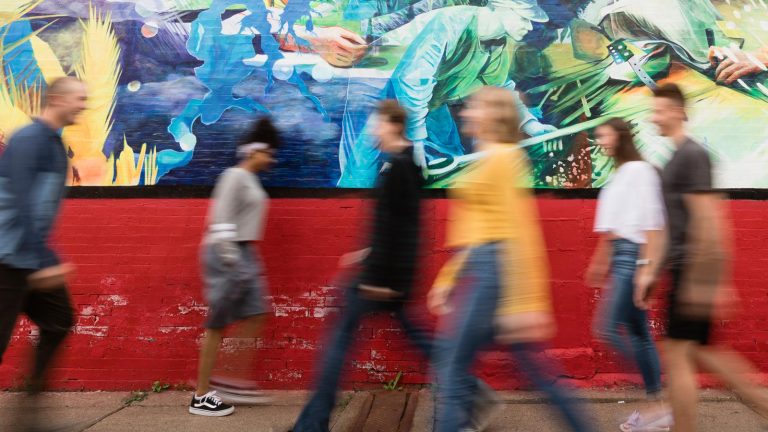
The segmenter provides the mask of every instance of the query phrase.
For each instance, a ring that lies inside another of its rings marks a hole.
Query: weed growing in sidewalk
[[[402,390],[402,386],[399,386],[399,382],[403,375],[402,371],[399,371],[396,377],[392,380],[391,380],[384,384],[383,388],[386,390],[391,390],[389,391],[398,390]]]
[[[170,388],[170,384],[166,383],[162,383],[159,381],[155,381],[152,385],[152,389],[151,387],[152,392],[157,393],[161,393],[165,391]]]
[[[127,398],[123,399],[123,405],[131,405],[137,402],[141,402],[147,399],[149,393],[145,391],[133,391]]]

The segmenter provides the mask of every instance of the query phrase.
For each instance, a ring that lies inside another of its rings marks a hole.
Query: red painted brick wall
[[[196,257],[208,201],[191,199],[99,200],[68,199],[55,240],[62,255],[77,264],[79,271],[71,286],[78,322],[52,372],[53,386],[58,389],[119,390],[147,388],[156,380],[178,384],[190,383],[195,376],[200,328],[205,312]],[[273,199],[263,252],[274,310],[264,336],[258,341],[258,358],[254,365],[254,377],[268,388],[287,389],[306,388],[311,383],[314,360],[323,342],[326,328],[340,308],[339,290],[332,288],[339,256],[360,246],[362,229],[366,220],[367,202],[359,199]],[[638,376],[591,337],[590,326],[598,292],[583,285],[582,276],[596,239],[591,232],[594,201],[540,198],[539,202],[551,259],[554,292],[560,332],[549,354],[564,359],[569,375],[588,387],[639,382]],[[731,201],[736,230],[737,261],[735,271],[745,310],[736,321],[725,321],[718,324],[718,335],[756,362],[762,371],[768,371],[768,289],[764,283],[768,262],[763,252],[768,239],[768,201]],[[362,325],[358,347],[351,355],[345,377],[347,386],[377,385],[403,370],[405,383],[427,383],[427,363],[404,339],[397,325],[387,316],[374,316]],[[431,278],[448,254],[441,246],[448,202],[433,200],[428,203],[427,214],[432,229],[427,233],[425,281]],[[0,371],[0,388],[17,385],[35,330],[26,319],[22,319]],[[479,373],[500,389],[518,387],[514,364],[503,353],[491,352],[482,356]],[[664,332],[656,309],[653,324],[656,335]],[[424,316],[423,300],[415,303],[414,313]]]

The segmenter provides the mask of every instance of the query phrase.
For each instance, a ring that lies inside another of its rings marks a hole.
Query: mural
[[[82,186],[175,184],[213,184],[220,171],[234,162],[234,147],[239,136],[258,115],[272,115],[286,138],[276,169],[264,179],[269,186],[370,188],[383,161],[368,130],[371,111],[382,98],[396,98],[411,113],[407,129],[432,187],[446,187],[473,159],[472,142],[461,134],[458,114],[465,100],[483,85],[501,86],[520,94],[521,127],[528,138],[523,142],[534,164],[537,188],[599,188],[613,168],[592,142],[592,129],[610,115],[631,119],[642,151],[649,160],[661,164],[670,156],[670,146],[648,122],[649,88],[669,80],[680,83],[691,97],[690,131],[707,145],[717,162],[718,186],[733,188],[768,188],[768,72],[768,1],[757,0],[287,0],[4,0],[0,7],[0,152],[8,136],[40,110],[40,98],[47,81],[66,74],[80,77],[89,87],[91,99],[80,123],[62,131],[72,164],[70,184]]]

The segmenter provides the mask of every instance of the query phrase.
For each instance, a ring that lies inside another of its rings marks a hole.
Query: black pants
[[[39,327],[39,343],[35,353],[33,370],[29,382],[29,392],[36,393],[43,390],[44,384],[44,374],[59,347],[73,325],[73,314],[71,302],[65,286],[56,289],[42,291],[32,290],[28,287],[27,278],[31,272],[27,270],[16,269],[0,264],[0,363],[9,343],[18,315],[23,312]]]

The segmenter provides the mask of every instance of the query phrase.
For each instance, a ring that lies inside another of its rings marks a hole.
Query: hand
[[[708,56],[712,67],[717,67],[715,73],[715,79],[726,84],[731,84],[743,77],[760,72],[765,71],[768,64],[768,47],[759,50],[753,53],[747,53],[737,48],[732,48],[710,47]]]
[[[234,268],[240,260],[241,256],[240,250],[235,242],[220,240],[215,242],[213,246],[214,252],[218,257],[223,265],[228,268]]]
[[[647,267],[639,268],[636,273],[634,281],[635,286],[634,291],[633,300],[636,307],[641,310],[648,310],[650,303],[648,299],[652,293],[657,281],[655,276]]]
[[[348,253],[341,256],[339,262],[340,267],[349,267],[358,264],[366,258],[370,252],[370,248],[364,249]]]
[[[314,32],[309,34],[307,37],[313,50],[318,54],[327,62],[333,66],[338,67],[349,67],[355,64],[367,54],[368,46],[365,41],[358,35],[350,31],[340,27],[318,27]]]
[[[402,293],[397,291],[392,290],[391,288],[360,284],[358,287],[360,292],[363,297],[369,300],[380,301],[390,301],[400,297],[402,297]]]
[[[552,339],[556,333],[556,324],[551,312],[545,311],[532,311],[499,316],[494,320],[497,328],[496,341],[501,344],[540,342],[546,341]]]
[[[452,310],[448,301],[451,290],[450,288],[433,287],[429,292],[427,298],[427,309],[434,315],[444,315],[450,313]]]
[[[67,278],[74,274],[75,266],[70,263],[62,263],[62,264],[42,269],[35,272],[28,276],[28,283],[30,288],[34,290],[41,290],[41,291],[58,289],[65,286]]]
[[[598,288],[603,286],[607,276],[608,270],[608,266],[603,264],[599,264],[591,263],[588,268],[585,275],[585,283],[591,287]]]

